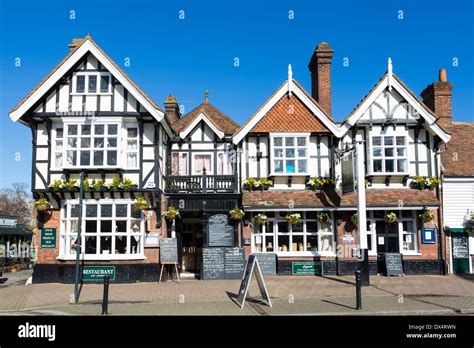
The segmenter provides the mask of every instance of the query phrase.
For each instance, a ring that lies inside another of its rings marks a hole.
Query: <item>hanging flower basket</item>
[[[135,203],[134,202],[134,207],[136,211],[142,211],[149,208],[149,202],[142,196],[138,196]]]
[[[298,224],[301,223],[301,219],[302,219],[300,214],[298,213],[288,213],[285,217],[286,221],[292,225]]]
[[[354,213],[351,217],[351,220],[354,225],[357,225],[358,223],[358,213]]]
[[[329,220],[329,214],[323,212],[319,212],[317,215],[317,220],[322,224],[327,223]]]
[[[419,215],[420,220],[422,223],[426,223],[432,221],[434,219],[434,215],[433,215],[432,211],[428,210],[424,210],[422,214]]]
[[[472,234],[474,231],[474,212],[471,212],[465,222],[465,228],[468,233]]]
[[[268,218],[265,214],[261,213],[259,214],[257,214],[254,219],[258,224],[263,225],[268,223]]]
[[[38,212],[42,212],[47,210],[50,209],[50,202],[45,198],[40,198],[38,201],[34,202],[34,205],[36,209]]]
[[[163,213],[163,216],[169,220],[172,221],[176,219],[178,217],[180,217],[180,213],[178,209],[176,207],[172,206],[168,207],[167,211]]]
[[[236,220],[242,220],[245,215],[245,212],[237,206],[236,206],[229,212],[231,219]]]
[[[394,212],[390,212],[384,216],[384,221],[388,224],[395,223],[397,220],[397,216]]]

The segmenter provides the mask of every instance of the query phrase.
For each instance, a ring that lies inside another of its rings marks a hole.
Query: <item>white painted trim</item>
[[[143,255],[130,255],[132,254],[124,255],[113,255],[109,254],[93,255],[82,254],[80,258],[80,260],[144,260],[147,258]],[[68,255],[61,254],[56,257],[56,259],[61,260],[76,260],[76,254],[72,254]]]
[[[201,112],[187,128],[181,132],[180,133],[180,138],[185,139],[188,134],[202,121],[204,121],[219,138],[221,139],[223,138],[225,134],[221,131]]]
[[[474,183],[474,176],[466,177],[454,177],[444,176],[443,178],[443,182],[446,183]]]
[[[344,122],[344,124],[338,127],[341,134],[338,136],[341,137],[346,134],[349,129],[357,123],[357,122],[367,110],[375,101],[386,88],[392,86],[427,122],[426,124],[430,130],[436,133],[441,139],[445,143],[450,140],[451,136],[442,129],[436,122],[436,117],[426,110],[426,108],[407,91],[405,87],[400,84],[396,78],[391,78],[389,82],[389,75],[387,73],[376,89],[374,89],[368,99],[363,102],[352,116]]]
[[[238,144],[250,131],[286,93],[293,92],[325,126],[335,135],[340,138],[343,135],[339,127],[327,116],[320,109],[297,85],[297,84],[286,81],[274,95],[271,99],[266,102],[261,108],[251,119],[238,133],[234,135],[233,140],[234,144]]]
[[[138,102],[142,104],[147,111],[159,122],[164,118],[164,112],[154,107],[129,81],[95,45],[87,38],[86,41],[59,67],[39,88],[20,105],[18,109],[9,114],[10,118],[15,122],[19,120],[40,98],[44,96],[51,87],[58,82],[60,78],[64,76],[72,67],[76,63],[88,52],[91,52],[104,67],[127,89]],[[166,125],[165,128],[170,136],[172,135],[171,129]]]

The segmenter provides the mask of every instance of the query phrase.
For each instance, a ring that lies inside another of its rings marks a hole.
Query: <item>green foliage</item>
[[[171,221],[175,219],[180,217],[180,213],[178,209],[176,207],[172,206],[168,207],[167,211],[163,213],[163,217],[164,216],[169,220]]]
[[[241,219],[245,216],[245,212],[237,206],[235,206],[229,213],[232,219],[235,220],[243,220]]]

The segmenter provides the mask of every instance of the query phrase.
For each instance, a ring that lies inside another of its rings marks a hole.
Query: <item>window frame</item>
[[[73,74],[73,83],[71,95],[113,95],[112,86],[112,77],[111,73],[107,72],[92,71],[83,71],[85,72],[78,71]],[[96,76],[96,92],[89,92],[89,76]],[[77,80],[78,76],[84,76],[84,92],[77,92]],[[107,75],[108,79],[108,87],[106,92],[102,92],[102,77]]]
[[[123,128],[123,124],[117,119],[111,119],[109,120],[101,119],[94,122],[88,122],[80,121],[77,118],[65,121],[62,124],[55,128],[53,141],[54,147],[53,152],[56,153],[57,129],[62,128],[63,132],[62,167],[56,167],[55,158],[51,165],[52,169],[67,169],[88,168],[93,169],[102,168],[119,169],[123,167],[122,150],[122,144],[123,136],[122,132]],[[103,125],[105,129],[103,137],[105,146],[105,140],[109,138],[108,129],[109,124],[117,126],[117,134],[110,137],[111,138],[117,138],[117,146],[109,149],[117,152],[117,163],[114,165],[108,165],[107,162],[109,147],[96,148],[94,145],[95,134],[93,130],[96,125]],[[80,140],[84,138],[90,139],[89,147],[85,148],[90,152],[90,165],[80,165],[80,157],[81,147]],[[76,165],[67,165],[68,139],[73,138],[77,139],[76,147],[70,151],[76,151]],[[104,153],[102,165],[94,165],[94,150],[102,149]],[[91,126],[91,131],[89,136],[84,136],[80,134],[82,126]],[[77,135],[71,136],[67,136],[69,126],[78,126]],[[140,165],[138,158],[137,159],[137,164]],[[129,125],[128,128],[135,127]]]
[[[124,147],[125,159],[125,168],[129,168],[136,169],[140,167],[140,156],[139,158],[140,150],[140,133],[139,135],[140,130],[138,126],[139,125],[125,124],[124,125],[124,134],[125,142]],[[128,162],[128,158],[129,154],[135,154],[136,156],[136,165],[134,166],[129,166]],[[129,150],[128,147],[128,142],[130,141],[135,141],[136,143],[136,149],[134,150]],[[132,128],[136,129],[137,134],[136,137],[129,137],[128,130],[130,129]]]
[[[300,213],[302,217],[302,223],[303,227],[302,231],[293,231],[293,225],[289,224],[284,217],[289,211],[280,211],[264,212],[268,215],[273,213],[274,217],[269,217],[268,221],[273,223],[273,231],[268,231],[268,225],[258,225],[255,221],[252,217],[251,248],[251,252],[274,253],[278,256],[284,257],[301,256],[336,256],[337,242],[335,235],[334,214],[330,212],[329,232],[324,232],[316,218],[308,218],[307,213],[313,213],[317,215],[318,211],[299,211],[295,210],[294,212]],[[332,236],[331,241],[332,251],[320,251],[322,236]],[[293,250],[293,236],[303,236],[303,251]],[[318,243],[318,250],[307,250],[308,236],[316,236]],[[288,251],[279,251],[279,236],[288,235]],[[266,236],[273,236],[273,251],[266,251]],[[309,232],[307,226],[308,222],[315,222],[317,227],[317,232]],[[279,231],[278,223],[287,223],[288,228],[288,232]],[[256,238],[259,234],[262,239],[261,249],[256,248]],[[259,213],[254,211],[254,216]]]
[[[144,252],[145,244],[145,220],[143,212],[139,217],[132,216],[133,204],[133,200],[129,199],[84,199],[82,212],[81,241],[81,260],[138,260],[147,259]],[[70,213],[72,206],[80,204],[78,199],[64,200],[61,205],[60,218],[59,249],[59,254],[56,258],[59,260],[75,260],[77,255],[71,248],[72,242],[77,237],[77,233],[71,233],[71,222],[78,221],[78,217],[72,217]],[[102,237],[111,237],[110,247],[111,249],[109,254],[102,253],[90,254],[85,254],[86,237],[96,237],[96,251]],[[127,241],[127,246],[130,246],[131,238],[140,237],[138,244],[139,249],[137,253],[132,253],[116,254],[113,252],[115,245],[115,238],[119,236],[125,236]],[[101,205],[112,205],[112,216],[105,218],[100,217]],[[127,204],[127,217],[116,217],[116,205]],[[86,217],[86,205],[97,205],[97,217]],[[86,233],[86,228],[87,221],[93,221],[97,221],[97,232]],[[126,232],[120,232],[114,231],[114,225],[117,229],[116,221],[126,221]],[[101,221],[111,221],[111,232],[101,232]],[[134,234],[131,229],[131,224],[133,220],[140,220],[140,231]]]
[[[375,128],[369,132],[369,145],[367,149],[367,154],[370,161],[370,173],[367,175],[380,176],[388,175],[395,176],[402,176],[409,175],[409,155],[408,157],[409,149],[409,135],[407,129],[398,129],[394,130],[389,127],[382,132],[381,128]],[[385,160],[394,160],[394,168],[398,170],[398,160],[405,160],[405,171],[400,171],[386,172]],[[376,160],[382,160],[382,171],[376,173],[374,162]],[[393,137],[394,141],[393,145],[387,147],[384,142],[385,137]],[[396,146],[396,137],[404,137],[405,141],[404,145]],[[394,151],[393,156],[385,156],[385,147],[393,148]],[[374,156],[374,148],[380,148],[382,152],[380,157]],[[400,148],[405,148],[405,156],[398,156],[397,151]],[[374,137],[381,137],[381,145],[374,145]]]
[[[310,149],[310,133],[269,133],[270,141],[270,176],[308,176],[310,172],[309,169],[310,157],[309,153]],[[295,164],[295,172],[291,173],[286,173],[286,160],[287,162],[286,151],[287,147],[295,149],[295,157],[290,157],[290,160],[294,158]],[[279,159],[283,160],[283,172],[275,172],[275,161]],[[298,160],[306,160],[306,172],[298,172]],[[274,152],[276,148],[281,148],[283,151],[283,156],[276,158]],[[305,146],[300,148],[297,144],[297,138],[305,138]],[[286,138],[294,138],[295,143],[294,146],[286,146]],[[306,149],[306,156],[302,157],[297,155],[298,149]],[[282,138],[282,146],[275,146],[274,144],[275,138]]]
[[[211,168],[206,168],[206,174],[209,175],[214,175],[214,152],[200,151],[196,152],[192,152],[191,157],[192,160],[191,165],[192,170],[191,171],[192,175],[202,175],[202,173],[197,173],[196,170],[194,163],[195,163],[195,156],[198,155],[210,155],[210,158]],[[189,173],[189,168],[188,171]]]

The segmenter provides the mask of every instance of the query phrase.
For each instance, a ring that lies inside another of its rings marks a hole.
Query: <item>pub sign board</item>
[[[161,239],[159,243],[160,249],[160,262],[163,263],[163,262],[170,263],[178,262],[177,243],[177,239],[175,238],[164,238],[166,239]]]
[[[115,271],[115,266],[84,266],[82,269],[82,280],[85,281],[103,281],[104,276],[109,276],[109,281],[114,281],[116,272]]]
[[[354,158],[352,150],[348,152],[343,154],[341,162],[342,166],[342,194],[344,195],[349,194],[355,191],[354,180]]]
[[[41,231],[40,247],[43,248],[56,248],[56,228],[42,228]]]

